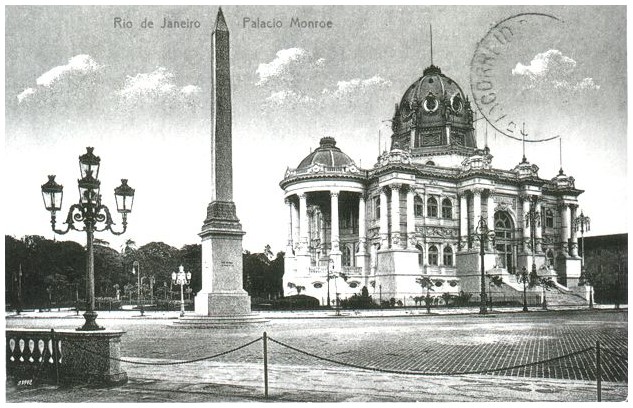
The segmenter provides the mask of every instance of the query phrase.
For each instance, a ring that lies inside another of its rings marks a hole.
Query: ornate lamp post
[[[480,247],[480,287],[481,291],[480,298],[480,314],[486,314],[487,312],[485,285],[485,267],[484,262],[485,248],[485,244],[489,239],[492,243],[493,248],[495,235],[494,230],[489,229],[485,217],[481,216],[477,226],[475,230],[474,237],[479,239]]]
[[[536,210],[536,202],[538,198],[537,196],[532,196],[530,200],[531,201],[530,206],[529,212],[525,216],[525,221],[526,227],[530,226],[531,242],[531,257],[532,261],[531,266],[531,275],[536,278],[538,276],[535,262],[535,258],[536,248],[535,241],[536,227],[540,225],[541,217],[540,212]],[[542,307],[545,311],[547,308],[547,304],[545,296],[545,288],[543,285],[543,298]]]
[[[180,315],[182,318],[185,314],[184,297],[184,291],[183,289],[184,285],[189,285],[191,280],[191,272],[186,272],[185,274],[184,267],[180,265],[178,273],[172,271],[172,282],[177,285],[180,285],[181,301],[181,310]]]
[[[87,153],[79,157],[79,162],[81,178],[78,182],[79,196],[79,203],[71,205],[65,222],[66,230],[56,230],[56,212],[61,210],[63,194],[63,186],[56,183],[54,175],[50,175],[48,181],[41,187],[45,208],[51,212],[51,225],[54,232],[62,235],[67,233],[71,230],[85,231],[87,236],[86,251],[87,255],[86,266],[86,286],[87,296],[86,313],[84,313],[85,323],[79,330],[100,330],[104,328],[97,325],[96,320],[94,288],[94,260],[93,245],[94,233],[108,230],[115,235],[122,235],[127,229],[127,214],[131,212],[134,198],[134,189],[127,185],[127,179],[121,179],[122,184],[114,190],[117,207],[117,211],[122,214],[122,231],[116,231],[112,229],[113,221],[108,208],[101,201],[99,174],[100,158],[94,155],[92,147],[87,147]]]
[[[528,313],[528,309],[526,293],[526,286],[529,280],[529,276],[527,270],[525,266],[523,266],[521,272],[521,274],[517,276],[518,281],[523,283],[523,311]]]
[[[583,212],[581,210],[581,214],[573,220],[574,227],[576,230],[581,232],[581,245],[582,249],[581,254],[581,276],[585,277],[584,254],[585,256],[584,239],[584,232],[590,230],[590,219],[588,216],[584,216]],[[589,309],[593,308],[593,293],[592,295],[593,282],[589,282],[590,286]]]

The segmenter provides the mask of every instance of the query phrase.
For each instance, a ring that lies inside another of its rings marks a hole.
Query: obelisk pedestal
[[[243,268],[242,257],[242,238],[244,234],[238,219],[235,215],[235,205],[231,202],[214,201],[207,207],[207,216],[200,234],[202,241],[202,287],[195,300],[195,310],[197,314],[212,316],[247,315],[251,314],[250,296],[243,288],[242,272]]]

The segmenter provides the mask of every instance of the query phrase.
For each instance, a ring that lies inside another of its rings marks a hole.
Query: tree
[[[426,295],[424,299],[426,304],[427,312],[428,313],[430,313],[431,301],[431,299],[429,291],[434,291],[433,285],[434,287],[434,285],[433,281],[429,278],[425,276],[421,276],[423,277],[416,278],[416,282],[423,288],[421,289],[426,289]]]
[[[283,291],[284,253],[280,251],[273,259],[269,244],[265,246],[263,253],[252,253],[245,251],[243,255],[243,276],[244,288],[251,296],[264,299],[280,297]]]

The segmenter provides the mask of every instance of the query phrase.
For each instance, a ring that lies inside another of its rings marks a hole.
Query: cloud
[[[312,102],[314,102],[314,98],[289,90],[280,90],[282,91],[273,92],[270,96],[266,98],[266,104],[270,106],[280,106],[292,104],[306,104]]]
[[[309,70],[323,66],[326,60],[322,58],[315,59],[311,53],[301,48],[296,47],[294,48],[284,49],[277,51],[275,59],[268,63],[260,63],[256,71],[259,79],[256,85],[261,86],[278,81],[285,82],[294,80],[298,75],[305,74],[309,74]]]
[[[19,94],[17,95],[18,103],[19,104],[20,103],[26,98],[36,93],[36,90],[33,88],[27,88]]]
[[[92,57],[86,54],[80,54],[69,59],[67,64],[54,67],[37,78],[36,83],[41,86],[49,87],[58,81],[62,80],[63,78],[74,74],[83,75],[96,71],[103,67],[96,62]]]
[[[325,88],[322,93],[326,96],[330,96],[336,98],[342,98],[365,93],[373,90],[377,88],[387,87],[391,85],[391,82],[375,74],[373,77],[367,79],[355,78],[348,81],[337,81],[337,90],[331,91]]]
[[[338,81],[335,87],[327,84],[332,84],[331,80],[323,75],[323,69],[327,63],[325,59],[316,57],[310,52],[300,47],[279,50],[271,62],[259,64],[256,73],[259,79],[255,84],[259,87],[270,91],[264,101],[264,106],[270,107],[319,105],[336,99],[341,100],[354,96],[366,94],[377,89],[390,86],[391,82],[377,75],[367,78],[356,78],[346,81]]]
[[[573,59],[564,55],[558,50],[551,49],[543,53],[537,54],[527,66],[519,62],[512,70],[512,75],[524,80],[523,89],[546,88],[550,88],[581,91],[601,88],[589,77],[581,79],[576,70],[577,66],[577,62]]]
[[[185,95],[190,95],[197,94],[201,92],[201,88],[197,86],[193,85],[189,85],[182,87],[180,90],[181,93]]]
[[[25,89],[17,95],[18,103],[21,103],[44,89],[49,89],[68,81],[75,77],[83,77],[101,70],[104,66],[96,62],[90,55],[85,54],[81,54],[70,58],[67,64],[54,67],[41,75],[36,80],[37,88],[30,87]]]
[[[188,85],[180,87],[176,84],[174,74],[164,67],[159,67],[153,71],[148,73],[139,73],[133,76],[127,76],[123,87],[118,93],[125,103],[155,102],[167,99],[171,100],[177,97],[190,98],[201,92],[201,88],[194,85]]]

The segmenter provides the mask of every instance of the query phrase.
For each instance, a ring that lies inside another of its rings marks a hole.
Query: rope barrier
[[[602,351],[622,359],[624,360],[628,360],[628,356],[624,356],[620,354],[609,350],[604,348],[601,348],[601,352]]]
[[[294,351],[325,361],[344,366],[365,370],[388,373],[395,374],[431,376],[462,375],[475,374],[480,374],[503,371],[547,363],[580,354],[593,350],[594,346],[564,355],[548,359],[535,362],[493,369],[464,371],[442,372],[432,372],[410,371],[406,371],[382,369],[374,367],[368,367],[339,361],[317,355],[297,348],[268,337],[268,340]]]
[[[121,359],[105,355],[92,350],[87,349],[78,344],[73,344],[82,350],[101,357],[104,358],[115,361],[133,364],[144,365],[152,365],[159,366],[176,365],[187,364],[211,359],[223,356],[247,347],[263,339],[260,337],[243,345],[227,351],[210,356],[189,360],[173,362],[143,362]]]

